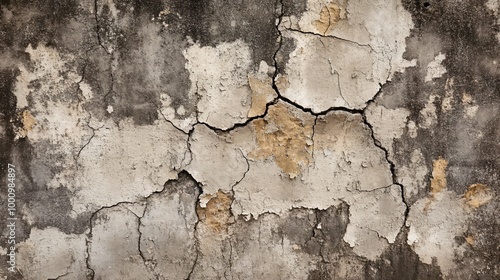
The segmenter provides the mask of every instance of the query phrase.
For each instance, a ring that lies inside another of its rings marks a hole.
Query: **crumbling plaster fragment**
[[[344,236],[344,240],[354,247],[354,252],[371,260],[376,260],[387,247],[389,243],[394,243],[397,236],[404,223],[404,215],[406,207],[401,197],[401,188],[395,184],[390,187],[369,192],[362,192],[344,198],[349,205],[349,222],[346,232]]]
[[[384,148],[387,149],[389,158],[394,157],[393,144],[395,139],[399,139],[403,135],[410,113],[406,108],[388,109],[382,105],[378,105],[375,103],[371,103],[364,112],[368,122],[372,127],[375,139],[377,139]]]
[[[138,244],[140,235],[138,230],[139,224],[139,219],[144,210],[144,206],[138,205],[129,205],[124,204],[109,208],[105,208],[97,213],[92,221],[92,229],[89,242],[88,257],[88,262],[89,266],[97,276],[103,279],[155,279],[154,274],[148,270],[140,253]]]
[[[367,46],[362,46],[334,38],[316,36],[284,30],[283,36],[295,40],[297,47],[290,53],[288,62],[284,67],[284,73],[278,74],[278,79],[281,77],[287,81],[287,85],[278,84],[278,88],[283,96],[304,107],[312,109],[316,114],[334,107],[345,107],[355,109],[363,108],[366,102],[372,98],[377,92],[380,84],[386,80],[387,72],[375,72],[372,65],[376,62],[371,54],[371,49]]]
[[[407,224],[410,229],[408,235],[408,244],[411,245],[424,263],[431,264],[435,258],[443,273],[447,275],[457,266],[453,260],[460,251],[456,238],[462,236],[467,229],[468,215],[463,202],[458,195],[450,191],[445,190],[430,197],[421,199],[411,206]]]
[[[79,213],[89,209],[112,205],[124,201],[133,201],[138,198],[147,196],[155,191],[161,190],[164,183],[168,180],[177,178],[177,172],[181,170],[188,153],[187,146],[187,136],[168,122],[160,119],[155,125],[147,126],[134,126],[131,121],[124,121],[117,125],[112,120],[105,123],[95,131],[95,135],[80,153],[78,160],[78,169],[75,175],[73,183],[68,185],[77,193],[72,199],[74,210]],[[101,188],[104,184],[108,188]]]
[[[332,205],[338,205],[341,199],[357,191],[368,191],[392,185],[390,169],[382,150],[375,146],[371,137],[369,129],[363,122],[361,116],[342,112],[332,112],[324,116],[320,116],[314,129],[314,135],[295,133],[296,130],[308,130],[307,122],[298,121],[297,126],[290,130],[281,128],[279,136],[269,141],[257,145],[256,151],[266,151],[267,157],[251,158],[255,151],[250,152],[249,169],[242,181],[234,187],[235,197],[233,212],[236,215],[244,214],[256,217],[265,212],[281,213],[293,207],[303,207],[325,209]],[[287,173],[286,167],[281,166],[278,162],[282,152],[288,153],[285,158],[292,162],[303,159],[302,155],[292,152],[293,148],[311,155],[308,161],[298,161],[300,168],[296,177]],[[291,116],[310,118],[299,110],[289,105],[279,103],[269,107],[269,117],[278,116],[282,119],[287,116],[272,114],[273,110],[279,110],[284,107]],[[272,130],[273,124],[280,124],[279,120],[263,118],[268,127],[265,133],[269,134],[276,133]],[[253,121],[252,126],[255,132],[259,133],[258,121]],[[289,149],[281,151],[281,147],[288,145]],[[306,137],[302,143],[300,137]],[[294,147],[297,143],[301,144]]]
[[[140,234],[140,249],[144,257],[148,267],[157,275],[168,276],[168,279],[185,279],[187,278],[197,258],[197,252],[195,234],[195,229],[198,219],[195,208],[199,194],[197,183],[190,178],[186,173],[181,173],[178,180],[173,180],[166,183],[163,191],[148,197],[144,214],[141,218],[139,228]]]
[[[227,129],[231,127],[236,123],[243,123],[247,118],[248,112],[251,107],[251,100],[252,94],[251,89],[248,83],[248,76],[251,72],[251,66],[252,62],[250,48],[242,41],[239,40],[231,43],[223,43],[215,47],[206,46],[204,47],[195,44],[187,49],[183,53],[187,61],[186,67],[190,73],[191,85],[190,93],[199,95],[200,99],[197,106],[199,112],[198,121],[202,122],[221,129]]]
[[[413,24],[409,13],[405,11],[399,1],[336,1],[308,0],[307,9],[302,15],[293,14],[284,18],[280,27],[285,38],[292,38],[297,46],[289,55],[289,62],[285,65],[283,75],[288,81],[291,87],[279,89],[283,95],[297,103],[316,112],[324,111],[332,107],[345,107],[353,109],[361,109],[378,92],[379,88],[397,72],[402,72],[406,67],[416,64],[405,60],[402,56],[405,50],[405,39],[409,34]]]
[[[203,187],[203,195],[214,194],[219,190],[227,192],[232,190],[232,188],[243,176],[248,168],[246,159],[239,145],[233,142],[230,135],[219,135],[215,132],[204,125],[196,125],[190,139],[190,148],[192,155],[192,159],[186,169]],[[220,172],[224,169],[230,170],[230,172],[225,172],[223,177]],[[251,137],[250,133],[245,134]]]
[[[442,64],[442,63],[446,57],[444,54],[440,53],[434,58],[434,60],[430,62],[427,66],[427,73],[425,78],[425,82],[427,82],[431,81],[435,78],[439,78],[444,74],[446,73],[446,69]]]

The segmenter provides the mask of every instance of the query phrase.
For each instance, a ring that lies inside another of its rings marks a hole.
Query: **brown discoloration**
[[[30,130],[35,126],[36,122],[36,120],[28,110],[25,110],[20,113],[19,114],[19,118],[21,125],[22,126],[18,127],[16,133],[19,138],[25,138]]]
[[[483,184],[473,184],[468,187],[468,189],[464,195],[465,203],[471,207],[476,208],[478,208],[483,205],[489,202],[493,197],[489,187]]]
[[[279,76],[276,80],[275,82],[276,86],[279,90],[279,91],[283,91],[287,89],[288,88],[290,84],[288,80],[285,76]]]
[[[249,156],[254,159],[266,159],[273,156],[276,163],[282,171],[289,175],[292,179],[299,175],[301,171],[301,167],[307,166],[312,158],[312,135],[313,131],[314,117],[305,113],[299,112],[292,112],[290,108],[282,104],[278,104],[269,108],[268,115],[263,119],[252,122],[256,136],[258,148],[250,153]]]
[[[473,236],[468,235],[470,236],[465,237],[465,241],[470,245],[473,245],[474,244],[474,240]]]
[[[250,87],[252,91],[252,104],[250,109],[248,113],[249,118],[262,115],[265,113],[267,103],[271,101],[276,97],[276,93],[272,87],[272,82],[269,78],[268,81],[264,82],[257,78],[252,76],[248,76],[248,82]]]
[[[233,200],[232,196],[223,192],[219,190],[215,195],[209,195],[210,198],[205,208],[198,205],[197,212],[200,222],[215,232],[221,233],[227,231],[229,225],[231,221],[232,214],[231,213],[231,205]]]
[[[324,35],[329,32],[340,19],[341,9],[338,4],[332,3],[328,3],[330,4],[326,5],[322,8],[319,16],[320,16],[318,20],[314,21],[314,24],[316,28],[320,33]]]
[[[431,183],[431,193],[433,194],[441,192],[442,190],[446,188],[447,184],[446,174],[446,170],[448,163],[446,160],[441,157],[437,158],[439,159],[433,161],[433,167]]]

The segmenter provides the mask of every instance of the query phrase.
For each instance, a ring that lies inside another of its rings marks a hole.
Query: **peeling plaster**
[[[498,174],[498,51],[498,3],[494,1],[420,1],[296,0],[231,2],[223,1],[131,1],[99,0],[50,4],[39,1],[2,4],[0,36],[4,36],[0,66],[0,159],[16,166],[17,256],[17,279],[446,279],[496,279],[500,273],[497,245]],[[4,258],[10,249],[1,244],[0,253]],[[0,199],[7,200],[7,193],[0,193]],[[7,275],[2,266],[0,277]]]

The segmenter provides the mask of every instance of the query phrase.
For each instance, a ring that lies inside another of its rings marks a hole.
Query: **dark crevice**
[[[96,25],[96,35],[99,46],[108,54],[110,54],[104,45],[103,46],[102,40],[99,33],[100,29],[100,27],[98,15],[98,1],[100,0],[94,0],[94,13]]]
[[[371,100],[368,101],[366,106],[361,113],[364,124],[369,128],[371,137],[375,145],[384,152],[385,159],[389,163],[392,179],[392,184],[400,187],[402,201],[405,205],[404,219],[402,227],[405,227],[407,221],[410,208],[409,204],[406,200],[405,195],[405,189],[403,185],[398,182],[397,177],[397,173],[396,168],[394,162],[390,158],[388,149],[384,147],[381,143],[375,136],[374,128],[371,123],[367,119],[365,110],[369,107],[370,104],[375,103],[376,99],[381,95],[382,91],[382,85],[380,85],[380,89]],[[386,81],[386,84],[390,82]]]
[[[362,44],[358,42],[339,37],[331,35],[323,35],[323,34],[306,31],[304,31],[296,29],[289,28],[285,28],[285,30],[296,32],[307,35],[318,36],[323,38],[327,38],[339,40],[345,42],[354,44],[360,47],[366,47],[370,49],[371,51],[376,52],[372,47],[371,45],[367,44]]]
[[[198,226],[200,222],[200,216],[198,215],[197,206],[201,204],[200,202],[200,198],[203,194],[203,190],[200,183],[196,181],[196,186],[198,190],[199,193],[194,205],[195,209],[195,213],[197,218],[197,220],[194,226],[194,234],[195,242],[196,256],[190,271],[187,276],[188,277],[184,280],[190,280],[198,262],[199,257],[200,253],[200,241],[197,235]],[[189,174],[187,171],[183,171],[185,172]],[[194,177],[191,176],[193,179],[194,181]]]

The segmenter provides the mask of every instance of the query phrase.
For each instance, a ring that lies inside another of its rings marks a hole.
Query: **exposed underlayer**
[[[8,182],[8,164],[15,166],[16,221],[15,245],[2,238],[2,279],[446,279],[496,279],[500,277],[499,231],[500,134],[499,1],[321,0],[190,1],[174,0],[132,1],[103,0],[83,1],[39,1],[4,1],[1,6],[0,103],[0,149],[2,182]],[[4,237],[8,236],[9,215],[4,206],[1,223]],[[1,189],[0,200],[8,201],[7,187]],[[7,262],[15,251],[15,269]]]

